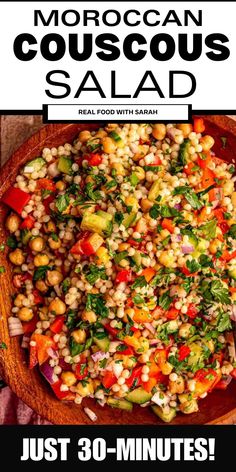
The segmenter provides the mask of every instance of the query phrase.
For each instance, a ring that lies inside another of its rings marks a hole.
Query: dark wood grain
[[[18,338],[9,338],[7,323],[7,319],[10,315],[12,290],[11,275],[11,269],[5,254],[0,253],[0,265],[5,265],[6,271],[0,278],[0,308],[1,312],[0,329],[0,340],[6,343],[8,350],[0,350],[0,373],[11,388],[22,400],[39,414],[55,424],[92,424],[83,411],[83,406],[90,406],[96,413],[98,417],[97,424],[162,424],[148,408],[135,407],[132,414],[127,412],[106,407],[102,408],[91,399],[84,400],[82,407],[71,403],[65,403],[59,402],[37,370],[31,371],[27,368],[27,360],[24,353],[20,347],[20,342]],[[1,170],[0,179],[0,197],[13,183],[21,165],[29,159],[39,155],[43,147],[56,147],[72,140],[77,134],[79,130],[87,128],[96,129],[98,125],[80,125],[72,124],[64,125],[58,124],[45,126],[36,134],[22,145]],[[226,392],[216,391],[200,402],[200,411],[193,415],[178,415],[172,424],[200,424],[211,423],[218,424],[223,423],[227,424],[236,423],[236,382],[232,382]],[[236,122],[224,116],[206,117],[207,132],[217,138],[214,150],[222,157],[230,161],[236,161]],[[6,208],[0,203],[0,243],[5,240],[4,220],[6,215]],[[227,147],[223,151],[220,136],[227,137]]]

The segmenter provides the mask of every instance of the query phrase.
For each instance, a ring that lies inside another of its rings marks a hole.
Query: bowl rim
[[[70,123],[66,124],[57,123],[45,125],[25,141],[19,147],[5,163],[0,170],[0,198],[9,186],[11,181],[23,163],[27,161],[30,155],[39,147],[43,148],[46,139],[52,140],[57,137],[62,129],[65,130],[72,128],[81,128],[81,124]],[[5,355],[4,350],[0,349],[0,374],[15,394],[37,413],[50,421],[54,420],[49,412],[42,412],[42,408],[29,400],[28,396],[24,394],[24,390],[17,387],[16,383],[12,383],[10,377],[8,377],[6,366],[4,368],[4,359]],[[224,126],[220,125],[216,122],[216,119],[219,115],[203,115],[202,117],[221,128],[229,132],[233,128],[236,137],[236,121],[224,115],[219,116],[224,116]],[[235,407],[224,414],[204,424],[231,424],[232,417],[235,417],[232,423],[236,422],[236,402]],[[92,424],[87,419],[86,415],[82,414],[82,422],[77,424]],[[93,123],[94,129],[98,128],[102,124],[98,123]],[[18,340],[11,338],[11,342],[19,344]],[[0,221],[0,233],[2,230],[2,225]],[[13,164],[15,160],[18,160],[17,164]],[[7,327],[7,320],[4,319],[5,323]],[[92,126],[85,123],[84,126]],[[24,158],[21,157],[24,152]],[[203,423],[194,423],[198,425]],[[159,422],[155,423],[159,426]],[[128,423],[120,423],[124,425]],[[164,427],[163,423],[160,424]],[[8,336],[8,342],[10,339]]]

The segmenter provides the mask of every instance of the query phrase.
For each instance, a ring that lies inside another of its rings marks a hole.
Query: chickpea
[[[146,198],[142,198],[140,205],[143,212],[145,212],[145,213],[149,211],[153,205],[153,202],[152,202]]]
[[[42,321],[47,321],[49,319],[48,316],[48,307],[46,306],[42,306],[44,307],[40,307],[38,312],[39,318]]]
[[[173,369],[173,365],[168,362],[164,362],[162,366],[161,364],[161,370],[164,376],[165,375],[169,375]]]
[[[206,135],[204,136],[200,139],[200,143],[202,147],[203,151],[209,151],[213,146],[215,141],[214,141],[213,137],[209,136],[210,135]]]
[[[48,265],[49,261],[49,257],[45,254],[38,254],[38,255],[34,257],[34,264],[36,267],[45,266],[43,265]]]
[[[223,192],[224,196],[231,196],[233,192],[234,188],[234,182],[231,180],[229,180],[225,182],[223,186]]]
[[[236,207],[236,192],[233,192],[231,196],[231,201],[233,206]]]
[[[163,140],[165,138],[166,132],[166,127],[165,125],[161,123],[156,123],[158,124],[154,124],[152,132],[152,134],[156,140]]]
[[[64,191],[66,187],[66,186],[65,182],[61,181],[58,181],[56,184],[56,189],[60,191]]]
[[[44,229],[45,233],[52,233],[56,232],[56,226],[54,222],[50,220],[51,221],[49,221],[45,224],[44,225]]]
[[[159,258],[159,262],[166,267],[173,267],[173,263],[175,262],[175,257],[172,255],[167,251],[163,251],[160,256]]]
[[[94,135],[94,138],[103,138],[107,136],[107,132],[105,130],[101,129]]]
[[[108,137],[104,137],[103,139],[102,137],[102,143],[103,149],[105,153],[110,154],[114,153],[116,149],[116,145],[112,139],[113,138]]]
[[[76,343],[81,344],[83,344],[85,342],[86,338],[86,333],[84,329],[79,329],[74,331],[73,330],[72,335]]]
[[[25,299],[25,295],[21,294],[18,294],[14,300],[14,305],[18,307],[22,307],[23,306],[23,302]]]
[[[179,124],[175,127],[178,127],[176,128],[182,131],[184,138],[185,138],[192,132],[193,128],[191,124],[187,123],[183,124]]]
[[[10,215],[9,215],[6,221],[5,225],[9,232],[10,231],[12,233],[16,232],[19,228],[21,221],[20,217],[18,215],[14,214]]]
[[[185,388],[185,383],[183,377],[179,375],[176,381],[169,381],[169,387],[168,387],[172,395],[175,394],[180,394],[184,392]]]
[[[57,285],[61,283],[63,279],[63,277],[62,273],[56,270],[51,270],[53,271],[47,271],[46,280],[49,286],[53,286]]]
[[[76,377],[74,373],[69,371],[66,371],[61,374],[61,379],[63,383],[69,387],[73,386],[76,382],[77,381]]]
[[[82,314],[82,320],[84,321],[88,321],[90,323],[95,323],[97,319],[97,315],[92,311],[84,311]]]
[[[23,251],[20,249],[18,248],[16,249],[10,253],[9,254],[9,258],[11,262],[15,265],[19,266],[23,264],[25,260],[25,256],[23,255]]]
[[[48,287],[45,282],[44,280],[38,280],[35,285],[38,290],[43,293],[47,292],[48,291]]]
[[[111,164],[112,168],[116,170],[118,176],[125,176],[126,174],[125,168],[124,168],[122,164],[118,162],[115,162]]]
[[[88,379],[87,384],[83,386],[82,382],[78,382],[77,386],[76,387],[76,392],[83,397],[89,396],[90,395],[94,393],[94,388],[92,379]]]
[[[29,245],[32,251],[40,252],[44,249],[45,245],[43,238],[39,236],[36,237],[30,240]]]
[[[52,250],[56,250],[60,248],[61,246],[61,242],[59,238],[56,240],[51,237],[49,237],[48,241],[49,245]]]
[[[136,166],[134,170],[135,175],[136,175],[140,182],[141,181],[145,179],[145,172],[143,168],[139,166]]]
[[[216,253],[221,247],[222,243],[218,239],[214,239],[213,242],[212,240],[209,246],[209,250],[211,254],[216,254]]]
[[[189,323],[183,323],[180,327],[178,333],[180,337],[186,339],[191,335],[191,331],[192,325]]]
[[[30,321],[33,317],[34,315],[32,309],[31,309],[27,307],[23,307],[18,311],[17,315],[20,320],[24,322]]]
[[[82,143],[84,143],[91,139],[91,133],[87,130],[83,130],[85,131],[81,131],[79,134],[79,141]]]
[[[66,306],[65,304],[60,298],[56,297],[55,299],[51,301],[48,308],[50,312],[52,312],[56,314],[57,315],[63,315],[66,311]]]

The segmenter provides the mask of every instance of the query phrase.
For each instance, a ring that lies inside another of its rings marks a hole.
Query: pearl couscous
[[[100,404],[131,411],[135,403],[148,406],[164,421],[170,422],[178,412],[189,414],[198,411],[198,402],[214,389],[224,389],[236,375],[235,353],[231,319],[236,320],[236,195],[234,189],[234,166],[225,162],[212,151],[214,138],[204,133],[204,121],[197,117],[192,124],[110,124],[96,131],[82,130],[73,143],[42,151],[42,155],[26,163],[17,176],[15,185],[6,192],[2,200],[12,209],[6,220],[10,261],[13,267],[13,284],[16,290],[10,319],[12,335],[24,333],[29,339],[29,369],[37,365],[59,399],[81,403],[85,397],[91,397]]]

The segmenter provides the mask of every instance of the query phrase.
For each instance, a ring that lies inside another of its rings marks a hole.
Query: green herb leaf
[[[34,281],[45,279],[46,275],[46,272],[49,270],[53,270],[53,266],[44,265],[37,268],[34,273],[33,278]]]
[[[210,288],[214,300],[218,301],[224,304],[230,304],[230,300],[229,293],[228,289],[225,287],[224,286],[220,280],[214,280],[211,284],[211,290]]]
[[[105,358],[99,361],[99,367],[103,369],[105,369],[107,363],[107,359]]]
[[[165,310],[168,310],[172,302],[172,299],[169,294],[170,294],[169,290],[165,292],[159,297],[158,305]]]
[[[230,228],[227,234],[233,239],[236,239],[236,224],[232,224],[234,225],[230,226]]]
[[[224,332],[224,331],[232,329],[232,327],[229,314],[227,313],[222,313],[222,315],[221,315],[217,325],[217,328],[219,332]]]
[[[5,267],[4,266],[0,266],[0,274],[6,273],[5,272]]]
[[[65,193],[66,194],[59,195],[56,200],[55,203],[57,210],[61,213],[66,210],[68,206],[70,201],[69,196]]]
[[[5,246],[2,242],[2,244],[0,244],[0,252],[3,252],[5,248]]]
[[[133,187],[135,187],[139,182],[139,180],[136,174],[134,173],[132,173],[130,177],[130,182]]]
[[[68,329],[73,329],[75,327],[76,323],[76,318],[77,312],[75,310],[69,309],[67,313],[67,316],[66,323],[65,323]]]
[[[8,237],[7,240],[7,246],[11,248],[12,249],[13,249],[17,248],[18,244],[16,239],[15,236],[12,235]]]
[[[69,289],[70,285],[70,280],[71,279],[68,278],[64,279],[61,285],[61,286],[63,293],[67,293]]]
[[[84,272],[86,280],[90,283],[88,284],[94,285],[96,281],[100,279],[105,280],[107,280],[108,276],[107,278],[105,267],[99,267],[95,265],[91,264],[92,265],[86,266],[84,268]]]
[[[162,170],[162,166],[146,165],[143,167],[145,172],[151,171],[152,172],[156,173]]]
[[[214,217],[213,219],[204,224],[197,228],[197,230],[201,231],[207,240],[209,240],[214,239],[216,235],[217,221]]]
[[[116,223],[120,226],[124,218],[124,214],[121,212],[116,212],[114,216],[114,219],[115,223]]]
[[[126,251],[122,251],[114,255],[114,261],[117,265],[118,264],[124,259],[128,256],[128,252]]]
[[[144,303],[144,299],[138,294],[133,297],[133,301],[135,305],[139,305]]]
[[[203,205],[200,201],[197,195],[190,187],[186,186],[180,186],[174,189],[173,195],[183,195],[188,202],[192,207],[194,209],[200,209]]]
[[[198,271],[200,269],[200,265],[197,261],[193,259],[194,260],[187,260],[186,265],[186,266],[190,273],[194,273]]]
[[[105,318],[108,316],[109,312],[108,308],[105,305],[104,299],[103,299],[102,295],[98,294],[88,294],[87,297],[86,305],[86,309],[87,311],[91,310],[95,312],[97,315],[103,317],[101,318]]]
[[[0,342],[0,349],[7,349],[7,346],[5,342]]]
[[[199,260],[199,264],[200,262],[201,267],[205,268],[208,267],[213,268],[214,266],[212,260],[212,258],[207,255],[203,254],[201,254]]]
[[[107,181],[105,185],[103,186],[107,189],[105,190],[110,190],[112,188],[117,186],[117,184],[116,180],[112,179],[114,180]]]
[[[141,276],[137,277],[131,287],[133,289],[140,287],[140,288],[145,287],[148,285],[146,280],[144,276]]]
[[[111,131],[109,134],[109,136],[117,142],[122,140],[122,139],[115,131]]]

